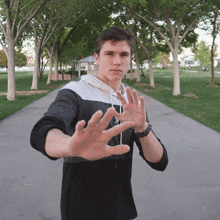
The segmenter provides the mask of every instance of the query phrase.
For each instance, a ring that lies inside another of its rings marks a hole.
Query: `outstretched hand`
[[[115,117],[117,113],[114,108],[109,108],[101,120],[103,114],[101,111],[97,111],[90,119],[86,128],[84,128],[85,124],[84,120],[80,121],[77,123],[75,132],[73,136],[69,138],[68,142],[69,152],[69,156],[78,156],[90,160],[95,160],[99,159],[113,155],[120,155],[128,152],[130,149],[128,145],[117,145],[113,147],[108,146],[107,144],[111,138],[121,133],[131,127],[133,127],[134,123],[128,120],[124,123],[115,126],[107,130],[105,130],[114,115]]]
[[[146,129],[148,125],[146,122],[145,102],[143,96],[140,96],[140,103],[139,100],[138,95],[136,90],[134,88],[131,93],[131,91],[129,87],[126,87],[126,91],[128,100],[128,103],[126,100],[124,96],[118,91],[116,91],[117,94],[123,106],[123,113],[121,114],[117,113],[116,116],[120,121],[124,122],[131,121],[134,123],[133,127],[136,132],[142,132]]]

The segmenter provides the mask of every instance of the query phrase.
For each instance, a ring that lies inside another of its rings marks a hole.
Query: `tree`
[[[137,17],[134,17],[132,13],[125,7],[121,4],[114,5],[116,15],[115,16],[114,20],[120,27],[121,23],[125,26],[125,27],[132,35],[135,41],[134,46],[134,57],[136,62],[137,68],[137,82],[141,81],[140,80],[140,56],[142,50],[146,53],[149,65],[150,79],[150,85],[151,87],[155,87],[154,83],[153,70],[152,59],[153,47],[154,39],[155,35],[153,34],[154,30],[147,24]],[[135,11],[140,11],[142,6],[140,5],[134,5],[136,6]],[[130,78],[132,81],[133,75],[134,74],[130,74]]]
[[[26,66],[27,64],[27,57],[24,55],[26,54],[24,54],[20,51],[15,51],[15,66],[22,67],[22,66]]]
[[[211,56],[210,49],[208,45],[207,45],[205,41],[202,41],[196,45],[196,50],[194,50],[195,56],[196,59],[200,60],[201,65],[202,63],[202,68],[205,69],[205,67],[209,62],[210,64]]]
[[[27,59],[25,55],[24,53],[23,55],[23,53],[19,51],[15,51],[15,66],[22,67],[22,66],[26,66],[27,64]],[[6,54],[5,54],[4,50],[0,50],[0,67],[6,67],[6,68],[8,67],[7,62],[8,62]]]
[[[210,8],[207,2],[202,0],[180,0],[176,1],[164,0],[138,0],[134,1],[128,0],[123,0],[125,6],[137,16],[154,28],[160,35],[165,41],[169,47],[173,57],[174,83],[173,91],[173,95],[180,95],[180,80],[179,73],[178,54],[180,46],[184,44],[184,38],[186,44],[186,36],[191,32],[192,39],[196,40],[196,36],[193,30],[196,26],[200,20],[210,9]],[[145,6],[145,10],[141,11],[135,11],[133,4],[141,4]]]
[[[5,50],[0,50],[0,67],[3,68],[7,67],[7,57],[4,51]]]
[[[0,13],[1,17],[0,21],[1,35],[0,43],[7,56],[8,62],[8,85],[7,100],[16,100],[15,73],[15,47],[18,42],[20,36],[21,36],[22,32],[27,25],[40,9],[46,2],[48,0],[40,0],[42,1],[34,0],[31,1],[27,0],[19,1],[21,0],[2,0],[0,3],[0,8],[1,6]],[[21,18],[20,15],[25,9],[26,13],[24,12],[25,17]]]
[[[45,51],[46,49],[49,58],[49,62],[50,66],[49,71],[47,82],[47,84],[50,84],[51,82],[52,71],[53,65],[53,57],[56,43],[59,36],[59,34],[54,40],[55,43],[49,42],[51,43],[48,43],[45,47]]]
[[[60,34],[55,50],[56,50],[55,73],[55,78],[58,73],[58,62],[60,61],[65,62],[66,59],[73,60],[78,60],[94,53],[94,47],[96,39],[99,33],[107,26],[111,25],[111,20],[110,16],[112,13],[111,3],[110,5],[109,2],[96,0],[91,3],[87,8],[84,14],[78,19],[68,25],[64,31]],[[72,33],[70,34],[71,29]]]
[[[169,49],[162,43],[162,39],[152,27],[147,25],[147,27],[146,28],[146,23],[140,22],[138,24],[135,18],[135,29],[137,30],[130,30],[136,41],[141,47],[145,52],[148,58],[149,69],[150,75],[150,87],[155,87],[154,81],[153,70],[153,59],[159,52],[163,51],[168,51]],[[138,37],[135,33],[138,33],[139,35]]]
[[[214,65],[214,58],[215,58],[217,54],[216,53],[217,46],[215,42],[218,34],[219,34],[220,30],[220,8],[219,10],[220,5],[214,5],[213,10],[209,13],[208,13],[204,22],[201,26],[200,24],[200,28],[205,30],[209,33],[210,33],[212,37],[211,52],[211,83],[214,84],[215,84],[215,80]],[[217,4],[219,4],[218,2]],[[207,25],[208,24],[210,25]]]
[[[130,30],[136,41],[142,48],[145,52],[147,54],[149,67],[150,77],[150,87],[155,87],[153,73],[152,56],[153,38],[153,30],[150,26],[147,30],[147,28],[143,28],[143,26],[140,26],[137,23],[137,21],[135,21],[135,25],[136,31],[137,32],[141,35],[138,37],[133,30],[130,29]],[[146,36],[149,36],[148,40],[147,38],[146,40]],[[146,31],[148,32],[146,35]],[[138,27],[139,30],[137,30]],[[140,30],[139,28],[140,27]],[[137,52],[137,49],[136,50]]]
[[[161,68],[163,68],[163,69],[168,67],[168,63],[170,62],[170,58],[169,60],[170,55],[169,53],[161,52],[161,50],[153,60],[153,62],[155,65],[160,64]]]
[[[51,38],[56,39],[54,43],[57,47],[60,37],[64,31],[66,33],[66,26],[72,23],[84,14],[91,3],[86,0],[82,1],[69,1],[65,0],[61,1],[57,0],[53,0],[55,4],[49,4],[42,10],[40,15],[36,16],[35,19],[30,22],[30,26],[31,26],[35,41],[35,62],[33,76],[32,85],[31,89],[38,89],[38,71],[41,79],[43,74],[42,67],[40,70],[40,58],[42,54],[44,48],[47,44]],[[56,63],[55,79],[57,80],[58,75],[58,71],[57,58]],[[50,47],[54,52],[55,46],[47,46],[47,50],[49,53]],[[67,35],[71,35],[75,29],[74,26]],[[53,56],[53,53],[49,55],[49,56]],[[64,40],[68,40],[69,36],[68,37]],[[62,46],[66,45],[64,43]]]

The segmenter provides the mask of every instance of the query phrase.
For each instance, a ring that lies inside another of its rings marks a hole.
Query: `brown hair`
[[[95,49],[95,53],[99,54],[103,44],[107,41],[117,42],[118,41],[126,40],[129,45],[131,49],[131,55],[133,51],[133,39],[129,32],[119,27],[115,26],[109,28],[104,30],[104,31],[100,33],[96,41]]]

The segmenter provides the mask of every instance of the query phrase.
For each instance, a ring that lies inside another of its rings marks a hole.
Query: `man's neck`
[[[110,87],[115,91],[120,89],[121,81],[122,80],[118,81],[104,81],[97,75],[96,77],[102,81],[102,82],[106,84]]]

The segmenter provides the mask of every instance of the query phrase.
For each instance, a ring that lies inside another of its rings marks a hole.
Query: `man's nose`
[[[116,65],[121,65],[121,60],[120,56],[116,56],[118,55],[114,56],[113,60],[113,64]]]

